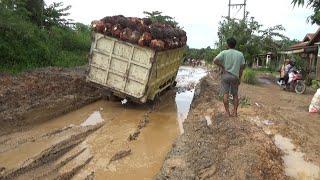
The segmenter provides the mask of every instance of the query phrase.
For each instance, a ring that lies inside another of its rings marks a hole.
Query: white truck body
[[[150,48],[142,47],[94,32],[89,59],[89,68],[87,78],[87,80],[103,86],[115,95],[122,98],[128,98],[137,102],[144,103],[148,100],[153,100],[156,95],[174,83],[180,64],[181,65],[184,48],[170,50],[158,52]]]

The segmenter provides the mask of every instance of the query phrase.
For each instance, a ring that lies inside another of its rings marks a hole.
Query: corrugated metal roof
[[[304,49],[308,47],[309,46],[313,46],[315,43],[320,41],[320,27],[319,27],[316,33],[308,33],[303,40],[303,41],[293,45],[289,47],[287,51],[293,50]]]
[[[312,38],[313,40],[313,38],[315,35],[315,33],[308,33],[303,40],[303,42],[310,41]]]

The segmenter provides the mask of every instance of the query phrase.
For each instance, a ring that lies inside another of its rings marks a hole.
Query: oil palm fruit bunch
[[[103,34],[109,36],[141,46],[150,47],[158,51],[173,49],[186,46],[187,40],[186,32],[178,27],[170,25],[170,24],[155,22],[148,18],[126,17],[122,15],[115,16],[108,16],[100,20],[94,21],[91,23],[92,31]]]

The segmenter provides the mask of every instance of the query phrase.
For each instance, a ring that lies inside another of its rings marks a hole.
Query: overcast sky
[[[179,23],[187,32],[188,38],[188,44],[190,47],[199,48],[210,46],[214,47],[214,43],[218,40],[217,35],[218,23],[221,19],[222,16],[226,16],[228,12],[228,0],[197,0],[193,1],[187,0],[162,0],[158,1],[146,0],[105,0],[107,1],[91,0],[82,1],[76,0],[46,0],[47,5],[54,1],[57,2],[62,1],[66,5],[71,5],[70,16],[74,20],[88,25],[93,20],[100,19],[107,16],[122,14],[128,16],[143,17],[143,11],[152,11],[157,10],[162,11],[165,15],[169,15],[175,18]],[[312,26],[306,22],[306,18],[312,13],[312,10],[307,8],[293,8],[291,4],[291,0],[247,0],[248,5],[247,8],[251,16],[255,17],[257,21],[264,25],[266,27],[281,24],[286,28],[285,36],[286,36],[300,40],[309,32],[315,32],[319,26]],[[235,17],[241,17],[243,12],[236,9],[232,9],[232,15]],[[243,2],[243,0],[232,0],[233,3],[238,3]]]

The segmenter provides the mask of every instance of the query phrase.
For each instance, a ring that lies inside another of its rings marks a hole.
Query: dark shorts
[[[239,79],[238,77],[230,73],[223,73],[221,77],[221,84],[222,92],[223,94],[227,94],[238,95]]]

